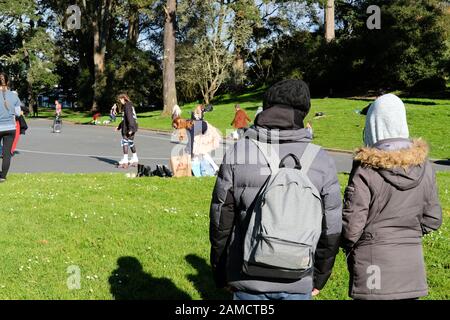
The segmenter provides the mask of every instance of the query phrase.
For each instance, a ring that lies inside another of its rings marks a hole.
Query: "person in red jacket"
[[[231,124],[234,128],[238,130],[238,132],[239,138],[243,133],[248,126],[249,122],[251,122],[251,120],[245,111],[241,109],[239,104],[238,104],[236,105],[235,106],[235,116]]]

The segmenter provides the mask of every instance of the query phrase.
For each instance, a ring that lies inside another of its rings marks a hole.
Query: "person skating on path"
[[[123,119],[116,130],[121,132],[122,136],[121,145],[123,149],[123,157],[121,161],[120,159],[119,166],[121,168],[128,168],[129,165],[134,166],[138,165],[139,161],[135,144],[135,135],[138,130],[137,116],[133,105],[129,97],[125,94],[121,94],[118,98],[122,108],[123,112]],[[132,157],[130,161],[128,155],[130,148],[132,153]]]
[[[0,174],[0,183],[5,182],[10,167],[12,152],[11,152],[16,133],[16,117],[20,116],[21,112],[21,104],[20,100],[16,94],[9,90],[8,85],[8,78],[6,74],[0,72],[0,141],[2,145],[2,166]]]
[[[259,114],[254,127],[248,129],[245,136],[228,149],[221,165],[212,198],[210,210],[210,221],[211,263],[215,282],[218,288],[225,287],[234,292],[234,299],[247,300],[264,300],[275,299],[308,300],[319,293],[330,276],[339,247],[342,224],[342,201],[335,163],[325,150],[311,144],[310,134],[304,129],[303,122],[311,107],[309,87],[301,80],[286,80],[276,84],[268,90],[264,99],[264,111]],[[298,180],[300,174],[304,183],[308,182],[308,188],[291,189],[295,184],[283,185],[284,191],[273,184],[269,184],[272,178],[283,178],[280,173]],[[269,190],[280,192],[269,197]]]
[[[353,167],[345,193],[343,217],[343,240],[342,245],[347,255],[347,263],[350,276],[349,294],[353,299],[370,300],[384,300],[415,299],[428,295],[428,290],[422,244],[422,236],[438,229],[442,222],[442,211],[439,201],[434,171],[428,159],[428,146],[422,139],[410,140],[405,107],[401,99],[389,93],[378,98],[368,110],[364,134],[365,147],[357,151]]]

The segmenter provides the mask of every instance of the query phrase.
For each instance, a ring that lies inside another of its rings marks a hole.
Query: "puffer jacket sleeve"
[[[430,178],[431,183],[428,194],[426,196],[426,200],[424,208],[423,218],[422,223],[422,230],[424,235],[437,230],[442,224],[442,209],[440,205],[438,193],[438,189],[436,181],[436,175],[430,163],[427,163],[427,174]]]
[[[360,167],[359,163],[355,161],[348,185],[345,191],[344,200],[343,220],[342,241],[342,246],[346,252],[350,251],[360,238],[363,232],[367,222],[369,214],[369,210],[371,199],[371,192],[369,186],[368,179],[364,169]]]
[[[339,182],[338,180],[336,167],[333,159],[327,155],[326,156],[328,163],[324,184],[321,191],[321,195],[324,207],[324,216],[322,224],[322,233],[316,250],[314,266],[314,287],[320,290],[324,287],[330,276],[335,262],[335,258],[338,253],[342,226],[342,201]]]
[[[212,202],[210,208],[210,237],[211,249],[210,258],[214,279],[217,287],[221,288],[226,286],[226,270],[227,248],[229,240],[233,227],[235,212],[235,203],[233,193],[233,175],[232,166],[224,161],[220,168],[212,197]]]

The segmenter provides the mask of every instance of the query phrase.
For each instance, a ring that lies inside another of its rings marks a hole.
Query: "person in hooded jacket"
[[[265,141],[277,149],[280,159],[291,153],[300,159],[307,147],[312,141],[310,135],[304,127],[303,122],[311,107],[309,89],[306,83],[300,80],[284,80],[271,87],[265,95],[263,110],[257,117],[255,125],[247,130],[243,138],[227,150],[224,160],[220,168],[212,198],[210,213],[211,264],[216,287],[227,288],[233,292],[235,300],[309,300],[320,292],[329,278],[338,252],[342,227],[342,199],[334,161],[323,148],[319,151],[307,174],[320,193],[324,209],[323,215],[322,232],[315,254],[313,267],[305,272],[301,278],[294,280],[263,278],[252,277],[242,272],[244,239],[248,226],[252,206],[267,178],[261,171],[270,170],[260,150],[250,139]],[[294,167],[294,161],[289,159],[290,163],[286,162],[287,167]]]
[[[396,95],[388,94],[380,97],[374,102],[368,111],[364,133],[365,147],[357,151],[353,167],[345,193],[343,217],[342,244],[347,255],[347,262],[350,275],[349,294],[353,299],[370,300],[387,300],[416,299],[427,295],[428,291],[422,244],[422,236],[438,229],[442,222],[442,210],[439,202],[434,170],[428,159],[428,146],[422,139],[410,140],[405,107],[402,101]]]

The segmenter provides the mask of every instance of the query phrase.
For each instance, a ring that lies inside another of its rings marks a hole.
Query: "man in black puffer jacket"
[[[251,207],[267,178],[261,172],[269,166],[255,144],[247,138],[269,141],[278,151],[281,159],[291,152],[300,159],[311,140],[309,133],[304,127],[303,122],[310,109],[310,95],[308,86],[301,80],[287,80],[276,84],[266,93],[263,112],[259,114],[254,127],[248,130],[245,138],[240,140],[227,151],[221,167],[213,194],[210,213],[211,262],[216,285],[221,288],[227,287],[234,292],[234,299],[249,300],[266,300],[270,299],[307,300],[318,293],[325,285],[330,276],[339,247],[339,243],[342,226],[342,200],[334,161],[324,150],[320,150],[308,172],[308,176],[321,195],[324,211],[321,236],[315,254],[314,267],[307,271],[301,279],[288,281],[279,279],[255,278],[246,275],[242,272],[244,240],[248,225],[248,214],[252,212]],[[260,159],[254,163],[250,159]],[[293,162],[287,166],[294,166]]]

